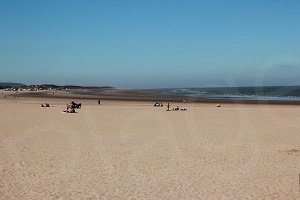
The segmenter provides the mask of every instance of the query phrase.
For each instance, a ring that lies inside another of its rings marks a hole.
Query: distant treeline
[[[50,84],[44,84],[40,85],[31,85],[26,87],[34,87],[44,89],[50,89],[48,88],[57,89],[99,89],[108,88],[112,88],[114,87],[106,86],[99,87],[95,86],[82,86],[68,85],[62,86]]]
[[[10,88],[8,87],[13,88],[19,88],[25,86],[27,85],[25,85],[20,83],[16,83],[4,82],[0,82],[0,89]]]
[[[41,89],[77,89],[101,89],[108,88],[112,88],[114,87],[106,86],[99,87],[95,86],[83,86],[67,85],[63,86],[51,84],[32,85],[28,85],[17,83],[12,83],[0,82],[0,89],[13,88],[30,89],[36,88]]]

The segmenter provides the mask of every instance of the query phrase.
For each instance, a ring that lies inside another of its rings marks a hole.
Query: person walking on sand
[[[98,105],[101,105],[101,102],[99,98],[98,103]]]
[[[170,111],[170,104],[168,102],[167,107],[167,111]]]

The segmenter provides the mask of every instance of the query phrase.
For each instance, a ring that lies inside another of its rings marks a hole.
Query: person
[[[98,103],[98,105],[101,105],[101,102],[99,98]]]
[[[72,109],[69,109],[68,113],[75,113],[75,109],[74,108],[70,108]]]
[[[75,113],[75,109],[73,105],[72,106],[72,102],[71,104],[67,104],[67,109],[63,112],[70,113]]]
[[[168,103],[167,106],[167,111],[170,111],[170,103]]]

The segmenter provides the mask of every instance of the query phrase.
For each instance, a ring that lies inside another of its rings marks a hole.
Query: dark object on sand
[[[170,103],[168,103],[167,106],[167,111],[170,111]]]
[[[71,103],[73,109],[80,109],[81,107],[81,103],[78,103],[78,104],[73,101]]]
[[[221,105],[219,104],[217,104],[217,107],[221,107]]]
[[[156,102],[154,105],[154,107],[160,107],[160,103]]]
[[[154,107],[163,107],[163,103],[161,102],[156,102],[154,105]]]
[[[45,105],[41,104],[41,107],[50,107],[50,106],[47,102]]]
[[[98,105],[101,105],[101,102],[99,98],[98,103]]]

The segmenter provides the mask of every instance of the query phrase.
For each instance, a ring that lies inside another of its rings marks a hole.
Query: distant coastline
[[[22,90],[38,91],[39,90],[57,90],[76,89],[99,89],[108,88],[112,88],[114,87],[106,86],[86,86],[70,85],[66,85],[60,86],[62,85],[48,84],[38,84],[28,85],[20,83],[2,82],[0,82],[0,89],[13,90],[13,91]]]

